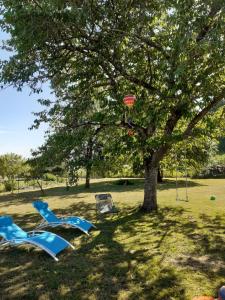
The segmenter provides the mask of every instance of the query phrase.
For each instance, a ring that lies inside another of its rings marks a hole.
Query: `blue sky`
[[[39,146],[44,142],[44,132],[47,128],[47,125],[43,125],[37,130],[29,130],[29,128],[32,124],[35,118],[32,114],[32,112],[38,112],[44,108],[37,102],[37,99],[42,98],[47,98],[52,97],[50,94],[50,90],[47,85],[43,93],[38,95],[32,94],[30,96],[30,91],[28,88],[24,88],[22,92],[18,92],[15,88],[9,87],[0,91],[0,155],[6,153],[13,152],[21,155],[25,157],[30,157],[30,149],[35,149]],[[0,49],[0,60],[5,59],[8,55],[6,52]],[[0,41],[4,40],[7,36],[2,32],[0,32]]]

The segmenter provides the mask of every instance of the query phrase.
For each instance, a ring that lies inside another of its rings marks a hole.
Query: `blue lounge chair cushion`
[[[68,241],[53,233],[44,231],[42,232],[32,232],[28,233],[24,231],[14,223],[12,218],[7,216],[2,216],[4,217],[0,217],[0,236],[10,243],[14,245],[24,244],[26,243],[38,246],[43,249],[55,258],[56,255],[64,249],[71,245]]]
[[[13,221],[12,217],[8,216],[4,216],[0,217],[0,227],[11,225],[13,222]]]
[[[26,238],[28,234],[15,224],[14,225],[12,217],[8,216],[4,216],[0,217],[0,236],[1,236],[7,240],[17,239]]]
[[[48,203],[38,200],[37,200],[33,202],[33,206],[38,210],[44,219],[51,223],[60,222],[60,220],[48,207]]]
[[[59,224],[66,225],[64,224],[70,225],[76,227],[85,232],[88,233],[88,230],[93,226],[95,226],[93,224],[86,220],[75,216],[64,218],[58,218],[48,207],[48,203],[44,202],[40,200],[37,200],[33,202],[33,205],[38,211],[41,215],[48,223],[51,227],[51,224]]]
[[[33,237],[29,237],[28,241],[36,243],[41,245],[41,246],[51,250],[55,255],[56,255],[64,249],[69,246],[67,242],[65,240],[58,236],[52,233],[48,232],[43,232],[45,233],[42,233]]]
[[[33,202],[33,206],[38,209],[47,209],[48,207],[48,203],[38,200],[37,200]]]
[[[69,224],[74,225],[80,227],[85,231],[88,231],[92,226],[93,225],[89,222],[87,220],[76,217],[67,217],[69,218],[64,218],[63,221],[64,223],[65,221]]]

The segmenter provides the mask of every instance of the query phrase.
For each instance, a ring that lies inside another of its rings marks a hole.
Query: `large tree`
[[[0,156],[0,176],[4,179],[10,180],[12,181],[18,176],[23,176],[25,172],[26,173],[28,168],[25,163],[26,161],[21,156],[14,153],[8,153]]]
[[[15,179],[16,181],[16,178],[21,176],[24,177],[29,171],[29,167],[26,163],[26,160],[21,156],[14,153],[6,153],[8,154],[0,155],[0,176],[4,179],[5,185],[8,185],[9,190],[13,191],[14,187],[16,184]]]
[[[93,167],[97,167],[96,164],[101,158],[102,155],[101,150],[101,145],[98,141],[96,135],[97,137],[98,130],[94,130],[82,128],[75,130],[66,126],[66,128],[63,127],[59,129],[55,129],[55,132],[50,134],[46,139],[45,144],[40,147],[32,153],[35,161],[45,165],[45,167],[49,167],[51,168],[57,165],[64,163],[65,169],[67,172],[70,184],[77,183],[78,178],[80,169],[85,170],[85,187],[88,188],[90,187],[90,180],[92,172]]]
[[[213,109],[224,99],[225,85],[224,63],[225,53],[224,45],[225,13],[225,0],[197,0],[179,1],[107,0],[103,1],[25,0],[21,1],[1,0],[1,27],[11,35],[4,48],[14,51],[10,59],[2,64],[2,82],[14,84],[20,90],[24,84],[29,84],[34,91],[39,92],[42,81],[50,80],[58,98],[69,109],[71,103],[75,103],[79,108],[79,113],[83,116],[83,120],[71,117],[71,127],[76,128],[82,126],[110,126],[109,132],[118,140],[121,151],[136,152],[141,153],[145,174],[143,210],[148,211],[157,209],[156,187],[158,166],[174,144],[188,138],[207,134],[215,128],[212,119]],[[138,100],[131,114],[132,121],[124,117],[123,96],[128,93],[134,93]],[[135,134],[131,139],[124,138],[124,129],[132,127]],[[93,100],[98,110],[92,113],[86,109]],[[48,113],[40,116],[42,120],[48,120]],[[112,131],[112,126],[119,129]],[[71,101],[66,101],[67,95]],[[66,112],[62,109],[62,115]]]

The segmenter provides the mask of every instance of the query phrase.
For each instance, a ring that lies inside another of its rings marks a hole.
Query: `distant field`
[[[142,214],[137,210],[143,199],[143,180],[139,179],[130,180],[135,184],[127,186],[115,185],[115,179],[94,180],[90,190],[86,191],[81,184],[66,191],[64,187],[46,187],[46,196],[41,198],[47,200],[51,208],[58,214],[83,216],[97,224],[97,229],[92,231],[89,237],[75,230],[69,229],[50,229],[69,240],[75,247],[77,251],[66,250],[62,252],[57,263],[44,253],[31,247],[7,248],[0,250],[0,299],[63,299],[106,300],[110,299],[189,300],[194,296],[203,294],[216,296],[217,288],[225,283],[225,179],[190,180],[188,192],[190,201],[176,201],[175,180],[169,179],[159,186],[159,212],[146,215]],[[40,198],[40,192],[31,190],[13,194],[7,193],[0,193],[0,214],[12,215],[16,223],[25,229],[30,230],[42,220],[33,208],[31,204],[34,199]],[[118,215],[108,217],[101,220],[96,220],[94,194],[103,192],[111,193],[116,205],[120,210]],[[184,196],[185,188],[180,188],[180,198]],[[184,186],[184,180],[179,180],[180,187]],[[215,201],[210,200],[211,195],[217,196]]]

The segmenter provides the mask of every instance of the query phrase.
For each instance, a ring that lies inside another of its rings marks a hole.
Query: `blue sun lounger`
[[[49,208],[47,203],[40,200],[38,200],[33,202],[33,205],[37,210],[43,218],[44,220],[41,224],[37,226],[37,229],[42,228],[48,227],[48,226],[52,227],[63,226],[67,226],[78,229],[82,231],[87,234],[88,234],[88,232],[91,227],[96,227],[92,223],[86,220],[79,217],[74,216],[62,218],[58,218]]]
[[[57,235],[50,232],[44,231],[35,231],[37,230],[26,232],[24,231],[14,223],[13,224],[13,219],[9,216],[2,216],[0,219],[0,236],[2,239],[0,242],[0,247],[8,245],[17,246],[25,244],[30,244],[39,247],[45,251],[57,261],[58,261],[57,254],[66,248],[70,246],[74,249],[73,245],[72,245],[67,241],[61,237]]]

